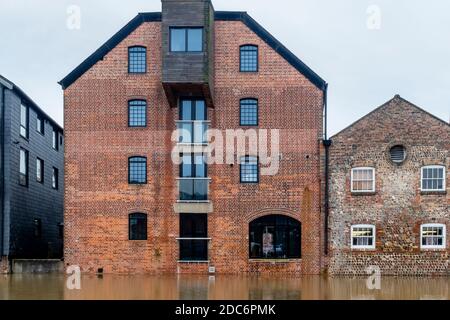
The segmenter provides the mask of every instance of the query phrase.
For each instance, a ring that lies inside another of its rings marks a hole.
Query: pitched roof
[[[422,112],[436,120],[448,126],[450,126],[450,124],[436,116],[425,110],[405,99],[399,95],[395,95],[393,98],[388,101],[357,120],[337,133],[333,135],[333,136],[329,138],[332,139],[346,131],[356,125],[363,120],[367,118],[393,102],[393,101],[398,100],[402,101],[408,104],[414,108],[417,109]]]
[[[12,91],[14,91],[28,106],[32,106],[33,110],[34,109],[47,119],[52,125],[56,127],[61,131],[63,131],[63,128],[44,111],[19,87],[11,81],[1,75],[0,76],[0,84]]]
[[[215,14],[215,21],[241,21],[287,61],[317,87],[322,91],[326,90],[327,84],[323,79],[291,52],[266,30],[245,12],[227,12],[217,11]],[[123,40],[139,27],[143,22],[157,22],[161,21],[161,12],[154,12],[150,13],[140,13],[104,44],[63,79],[58,83],[65,89],[75,82],[79,78]]]

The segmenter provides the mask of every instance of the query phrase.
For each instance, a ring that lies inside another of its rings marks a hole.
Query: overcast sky
[[[329,133],[335,133],[398,94],[448,122],[450,115],[450,0],[281,0],[213,0],[215,10],[246,11],[323,78],[329,83]],[[0,73],[18,85],[58,122],[63,124],[63,107],[62,90],[57,83],[138,13],[162,10],[160,0],[0,0]],[[76,4],[81,10],[81,28],[73,31],[67,27],[67,8]]]

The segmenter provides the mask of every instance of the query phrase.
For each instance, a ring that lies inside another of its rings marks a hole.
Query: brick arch
[[[249,224],[256,219],[257,219],[264,216],[273,215],[284,215],[292,218],[300,222],[301,223],[302,222],[300,218],[300,212],[295,213],[291,210],[283,208],[268,208],[260,210],[259,210],[248,215],[246,219],[246,223]]]

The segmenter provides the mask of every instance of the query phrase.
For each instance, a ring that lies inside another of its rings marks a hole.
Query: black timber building
[[[64,144],[63,129],[53,120],[17,86],[6,78],[0,76],[0,255],[0,271],[8,271],[9,262],[15,259],[36,259],[61,258],[63,246],[63,210]]]

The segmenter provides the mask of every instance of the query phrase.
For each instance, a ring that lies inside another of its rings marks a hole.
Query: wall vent
[[[393,162],[398,164],[403,162],[405,160],[406,156],[406,151],[404,147],[405,146],[397,145],[390,149],[390,158]]]

